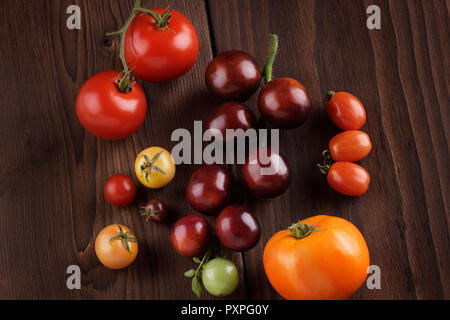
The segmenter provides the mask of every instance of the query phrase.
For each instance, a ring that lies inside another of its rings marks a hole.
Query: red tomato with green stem
[[[147,103],[144,91],[140,85],[132,81],[129,75],[110,70],[99,73],[93,76],[86,81],[80,89],[76,101],[76,113],[80,122],[87,131],[99,138],[110,140],[115,140],[125,138],[129,136],[137,130],[144,122],[147,111]]]
[[[370,182],[370,175],[364,168],[354,163],[342,161],[343,162],[336,162],[330,166],[320,166],[321,172],[327,175],[327,182],[334,190],[344,195],[351,196],[361,196],[367,192]]]
[[[345,130],[359,130],[364,124],[366,120],[366,113],[365,109],[360,100],[353,95],[347,92],[339,92],[329,91],[328,94],[327,112],[330,118],[340,129]]]
[[[116,35],[120,35],[120,56],[125,67],[126,66],[135,67],[134,74],[143,80],[153,82],[162,82],[174,79],[184,74],[192,68],[196,61],[199,50],[199,45],[198,36],[194,27],[190,21],[182,14],[174,10],[158,8],[152,9],[141,8],[140,4],[140,0],[137,0],[125,24],[120,30],[106,34],[109,36]]]

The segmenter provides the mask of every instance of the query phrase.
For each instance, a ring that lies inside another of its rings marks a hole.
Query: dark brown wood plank
[[[450,193],[448,189],[449,170],[445,163],[450,159],[448,143],[449,63],[445,56],[449,52],[448,3],[439,0],[425,1],[313,1],[211,1],[208,6],[217,53],[232,49],[238,49],[251,53],[263,66],[265,58],[269,33],[277,33],[281,39],[279,55],[275,64],[275,76],[288,76],[300,80],[308,89],[313,101],[313,110],[307,123],[297,130],[286,131],[281,134],[281,149],[293,168],[293,177],[291,189],[280,198],[270,201],[253,200],[252,206],[263,225],[262,240],[257,247],[244,255],[249,297],[258,299],[279,298],[266,279],[262,264],[262,252],[265,244],[272,234],[298,219],[322,213],[343,217],[355,224],[365,236],[371,255],[371,263],[380,266],[382,274],[381,290],[369,290],[364,286],[352,297],[367,299],[411,299],[450,298],[448,213]],[[351,199],[338,195],[327,186],[325,180],[314,168],[322,150],[337,130],[327,118],[324,108],[324,94],[331,89],[350,91],[361,99],[366,107],[368,120],[362,129],[370,135],[374,147],[372,153],[360,163],[371,173],[372,182],[368,193],[361,198]],[[382,29],[371,31],[366,28],[366,7],[373,4],[379,5],[382,13]],[[256,96],[247,104],[257,111]]]
[[[77,120],[75,112],[75,100],[78,89],[87,78],[100,71],[120,68],[117,39],[111,42],[104,38],[105,32],[118,30],[128,15],[134,1],[41,1],[29,2],[21,1],[5,2],[0,9],[0,23],[2,35],[0,70],[4,76],[0,79],[1,86],[8,89],[1,92],[2,105],[0,150],[4,157],[0,164],[0,262],[0,298],[69,299],[195,299],[189,280],[183,277],[183,272],[193,267],[191,259],[178,256],[171,247],[169,239],[170,223],[157,227],[145,222],[137,213],[137,207],[149,199],[158,197],[170,205],[171,223],[177,218],[193,212],[185,200],[184,189],[194,167],[186,165],[178,166],[175,181],[163,190],[155,191],[139,189],[137,201],[125,209],[114,208],[105,201],[102,194],[103,182],[112,174],[122,172],[134,177],[134,160],[138,152],[147,147],[157,145],[171,150],[174,144],[169,139],[174,128],[192,128],[194,119],[201,119],[211,105],[203,83],[203,72],[212,55],[204,0],[156,1],[143,1],[144,5],[173,8],[185,14],[198,30],[201,46],[199,58],[193,70],[179,79],[163,84],[144,84],[150,109],[144,125],[132,137],[116,142],[101,141],[86,133]],[[103,227],[112,223],[122,223],[133,229],[140,240],[139,255],[134,264],[126,270],[112,271],[102,267],[96,256],[93,248],[96,235]],[[82,12],[82,28],[78,32],[66,29],[66,8],[73,3],[80,5]],[[80,265],[82,272],[82,290],[69,291],[66,287],[66,267],[72,264]],[[246,297],[243,284],[230,298],[239,299]],[[236,254],[233,259],[243,272],[241,256]],[[212,298],[204,293],[203,298]]]

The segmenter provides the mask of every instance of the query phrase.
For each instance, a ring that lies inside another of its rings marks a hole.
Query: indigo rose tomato
[[[349,130],[340,133],[335,136],[330,140],[329,145],[329,149],[331,157],[335,161],[342,161],[355,162],[360,160],[367,156],[370,152],[372,148],[371,140],[367,134],[361,131],[357,130]]]
[[[170,232],[170,238],[173,248],[181,255],[189,257],[193,257],[199,255],[206,250],[210,242],[212,235],[212,230],[208,222],[202,217],[193,214],[184,217],[176,221]]]
[[[290,185],[291,177],[290,168],[283,156],[278,153],[272,152],[271,148],[260,148],[251,152],[242,168],[243,177],[250,190],[257,196],[265,198],[273,198],[283,194]]]
[[[366,120],[366,113],[365,109],[359,99],[353,95],[347,92],[337,92],[329,91],[328,94],[329,100],[327,104],[327,112],[330,118],[340,129],[345,130],[359,130],[364,124]]]
[[[236,265],[230,260],[218,257],[212,260],[207,263],[202,271],[202,281],[205,288],[209,293],[215,296],[225,296],[229,295],[234,292],[237,287],[239,283],[239,274]]]
[[[226,129],[235,129],[233,130],[241,129],[245,131],[252,128],[256,128],[256,119],[252,111],[246,106],[242,104],[235,102],[227,102],[214,109],[209,115],[206,121],[205,130],[216,129],[220,131],[223,140],[226,140]]]
[[[145,216],[146,220],[146,221],[150,221],[157,224],[161,223],[165,220],[168,211],[167,206],[164,202],[158,199],[155,199],[148,201],[145,206],[141,207],[141,209],[138,213],[142,216]]]
[[[259,110],[265,119],[281,128],[296,128],[305,122],[311,110],[311,102],[310,97],[305,87],[299,82],[291,78],[278,78],[270,81],[264,86],[259,95]]]
[[[125,206],[131,203],[134,199],[136,195],[136,185],[134,181],[127,175],[123,174],[117,174],[110,177],[105,183],[103,188],[103,192],[106,200],[113,205],[118,206]]]
[[[151,16],[145,13],[138,13],[129,27],[125,35],[125,41],[124,48],[125,58],[131,67],[136,67],[133,72],[137,76],[143,80],[153,82],[164,82],[181,76],[191,69],[195,63],[199,52],[199,43],[197,34],[193,25],[184,15],[177,11],[173,10],[169,10],[170,14],[159,26]],[[162,15],[167,9],[157,8],[158,9],[149,9]]]
[[[232,198],[232,193],[234,186],[234,180],[230,171],[222,165],[213,164],[211,165],[203,165],[196,170],[192,175],[188,183],[186,190],[186,197],[189,203],[195,210],[208,215],[217,215],[221,209],[231,202]]]
[[[138,243],[136,238],[130,229],[125,226],[116,224],[105,227],[97,236],[95,243],[95,252],[98,258],[103,265],[111,269],[121,269],[130,265],[136,258],[138,251]]]
[[[322,215],[318,215],[301,221],[285,230],[279,231],[266,244],[263,255],[264,269],[268,279],[273,287],[283,298],[291,300],[328,300],[347,299],[364,283],[369,265],[369,252],[365,241],[359,230],[350,222],[341,218]]]
[[[362,195],[367,192],[370,182],[370,176],[366,170],[362,167],[354,163],[350,162],[335,162],[329,169],[327,176],[327,181],[330,186],[335,190],[340,193],[349,196],[358,196]]]
[[[115,140],[124,138],[129,136],[137,130],[143,123],[147,112],[147,103],[144,91],[138,83],[133,84],[130,92],[120,92],[118,85],[119,71],[104,71],[93,76],[87,80],[79,90],[76,101],[76,113],[80,122],[87,131],[99,138],[110,140]]]
[[[243,252],[251,249],[256,245],[260,238],[261,233],[259,223],[250,210],[242,205],[231,205],[224,208],[216,219],[216,232],[217,236],[224,246],[232,250]]]
[[[210,62],[206,70],[205,77],[205,81],[207,86],[210,91],[219,98],[225,101],[237,101],[241,102],[247,100],[258,88],[261,77],[261,71],[255,59],[246,53],[241,51],[228,51],[220,54]]]

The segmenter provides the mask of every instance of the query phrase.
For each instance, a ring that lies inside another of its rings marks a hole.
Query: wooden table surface
[[[169,243],[170,224],[177,218],[193,212],[185,199],[185,186],[196,165],[179,165],[174,183],[159,191],[139,189],[137,200],[128,207],[120,209],[107,204],[102,194],[103,182],[113,173],[127,173],[135,179],[133,165],[136,154],[146,147],[156,145],[171,149],[176,143],[170,141],[171,132],[177,128],[193,129],[193,120],[204,120],[218,102],[207,93],[203,79],[205,68],[214,55],[232,48],[250,52],[263,66],[270,32],[280,35],[280,50],[275,65],[275,76],[295,77],[306,86],[312,98],[313,108],[308,121],[299,129],[281,132],[281,149],[291,166],[293,177],[289,191],[275,200],[250,199],[249,205],[255,212],[262,226],[262,239],[253,251],[231,255],[240,270],[241,284],[231,299],[281,299],[266,280],[262,264],[262,250],[271,235],[298,219],[324,213],[348,219],[361,230],[369,246],[371,263],[381,268],[381,290],[370,290],[364,285],[352,299],[450,299],[449,205],[450,197],[449,141],[450,137],[449,96],[449,0],[285,0],[281,1],[213,0],[143,0],[143,5],[149,7],[170,7],[184,13],[196,27],[200,42],[200,53],[195,67],[183,77],[164,84],[143,83],[150,109],[144,124],[132,137],[116,142],[98,140],[83,129],[75,115],[75,98],[80,87],[87,78],[103,70],[120,69],[117,40],[108,41],[103,34],[120,28],[134,4],[132,0],[41,0],[1,1],[0,12],[1,43],[0,76],[0,299],[195,299],[183,272],[192,267],[191,260],[177,255]],[[359,198],[344,197],[331,190],[315,166],[321,151],[338,131],[328,118],[324,106],[324,94],[330,89],[350,91],[362,100],[367,110],[367,122],[362,129],[371,136],[374,151],[360,163],[371,173],[371,184],[367,194]],[[95,235],[105,226],[113,223],[122,223],[132,228],[140,240],[140,252],[134,264],[126,270],[114,271],[104,268],[94,254]],[[137,207],[149,198],[160,198],[170,205],[171,221],[162,227],[146,223],[137,215]],[[82,290],[66,289],[66,267],[75,264],[82,269]],[[374,3],[381,8],[382,30],[368,30],[366,8]],[[81,30],[68,30],[66,7],[77,3],[81,8]],[[257,113],[256,94],[247,104]],[[212,298],[204,292],[202,299]]]

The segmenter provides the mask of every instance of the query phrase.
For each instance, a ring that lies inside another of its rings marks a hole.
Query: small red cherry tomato
[[[117,174],[112,176],[105,182],[103,190],[104,195],[106,200],[111,204],[117,206],[125,206],[131,203],[134,199],[136,195],[136,185],[134,181],[128,176],[124,174]]]
[[[143,123],[147,112],[147,103],[144,91],[138,83],[134,84],[130,92],[120,92],[118,85],[119,71],[104,71],[93,76],[87,80],[79,90],[76,101],[76,113],[80,122],[87,131],[99,138],[110,140],[115,140],[124,138],[129,136],[137,130]]]
[[[335,161],[342,161],[355,162],[360,160],[367,156],[370,152],[372,148],[371,140],[368,135],[364,132],[357,130],[349,130],[340,133],[335,136],[331,139],[329,143],[329,147],[331,158]]]
[[[353,95],[349,93],[345,92],[336,92],[331,91],[327,94],[330,98],[327,105],[327,111],[330,118],[335,124],[337,126],[343,130],[357,130],[361,128],[364,124],[366,120],[366,113],[365,109],[359,99]]]
[[[350,162],[335,162],[330,168],[327,175],[327,181],[330,186],[335,190],[340,193],[349,196],[359,196],[367,192],[370,182],[370,177],[367,171],[362,167],[354,163]]]

